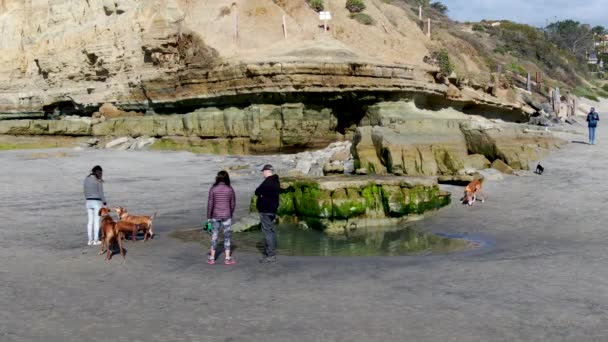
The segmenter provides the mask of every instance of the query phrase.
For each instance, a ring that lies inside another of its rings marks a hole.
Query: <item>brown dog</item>
[[[485,197],[482,193],[481,190],[483,182],[483,179],[476,179],[472,181],[465,187],[464,192],[463,202],[471,206],[476,200],[478,196],[481,199],[482,203],[485,202]]]
[[[154,236],[153,229],[153,220],[156,216],[156,212],[151,216],[135,216],[129,214],[126,208],[120,207],[113,208],[117,213],[120,219],[120,222],[129,222],[135,224],[139,227],[132,236],[132,240],[135,241],[136,239],[136,235],[138,231],[143,231],[144,235],[144,241],[147,241],[149,235],[150,239]]]
[[[123,233],[117,229],[117,224],[110,215],[110,209],[104,207],[100,209],[98,214],[102,217],[101,225],[102,241],[101,246],[100,255],[104,253],[107,249],[105,260],[110,260],[112,255],[111,247],[113,243],[117,243],[119,247],[120,253],[124,260],[125,256],[124,251],[122,245]]]

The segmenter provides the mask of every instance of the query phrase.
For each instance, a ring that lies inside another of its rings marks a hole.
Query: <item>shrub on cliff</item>
[[[346,3],[346,8],[352,13],[359,13],[363,11],[366,7],[363,0],[347,0]]]
[[[441,50],[434,53],[433,52],[433,56],[437,61],[441,73],[447,76],[451,75],[454,70],[454,66],[451,60],[447,51],[448,50]]]
[[[307,0],[307,2],[311,8],[312,8],[316,11],[319,12],[324,10],[324,0]]]
[[[372,25],[376,22],[375,21],[370,15],[363,13],[352,13],[351,15],[350,13],[350,18],[354,19],[358,22],[365,25]]]
[[[474,25],[473,23],[472,29],[473,31],[484,32],[485,30],[483,26],[481,24],[475,23]]]

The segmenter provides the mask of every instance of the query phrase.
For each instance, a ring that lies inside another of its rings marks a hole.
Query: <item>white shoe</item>
[[[93,245],[100,245],[101,243],[101,241],[97,240],[93,242]]]
[[[87,244],[88,246],[92,246],[94,242],[91,240],[89,240]]]

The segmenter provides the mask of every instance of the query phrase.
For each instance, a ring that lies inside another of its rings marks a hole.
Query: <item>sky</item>
[[[460,21],[479,21],[483,19],[491,20],[500,19],[505,19],[541,27],[558,20],[571,19],[584,23],[608,27],[608,0],[512,0],[439,0],[449,8],[448,15],[453,19]]]

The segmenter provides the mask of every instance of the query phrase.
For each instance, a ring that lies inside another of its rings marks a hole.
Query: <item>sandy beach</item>
[[[596,147],[576,142],[554,153],[542,162],[546,171],[541,177],[530,173],[486,182],[487,203],[468,207],[455,203],[415,225],[418,230],[466,235],[486,241],[484,248],[458,253],[394,257],[281,257],[275,265],[259,265],[255,253],[237,253],[237,266],[204,265],[205,250],[197,243],[183,243],[167,236],[174,229],[197,227],[203,218],[207,191],[217,169],[232,165],[251,165],[249,169],[232,172],[238,199],[237,215],[245,215],[252,191],[261,180],[257,168],[268,161],[280,165],[280,157],[219,157],[177,152],[89,151],[59,150],[0,152],[0,327],[0,341],[376,341],[389,340],[426,341],[608,341],[608,275],[606,271],[608,236],[605,225],[608,184],[603,173],[608,166],[608,150],[605,145],[608,129],[600,125]],[[107,199],[110,205],[123,205],[137,213],[159,212],[156,239],[147,243],[126,242],[127,260],[116,257],[105,263],[96,248],[86,247],[86,220],[81,181],[94,164],[101,164],[105,171]],[[462,188],[443,186],[458,195]]]

